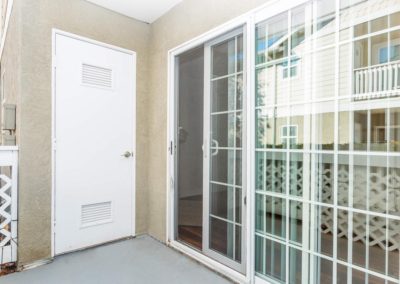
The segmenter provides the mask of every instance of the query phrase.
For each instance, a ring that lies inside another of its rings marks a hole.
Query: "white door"
[[[130,236],[134,233],[134,158],[133,153],[135,135],[134,131],[135,97],[135,54],[56,33],[55,40],[54,102],[55,110],[54,146],[55,222],[55,254],[59,254]]]

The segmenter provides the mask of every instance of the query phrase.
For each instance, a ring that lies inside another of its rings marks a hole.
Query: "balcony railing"
[[[18,147],[12,147],[0,146],[0,265],[16,262],[17,260],[17,196],[18,192],[17,188],[18,168]]]
[[[390,63],[377,65],[358,69],[354,69],[354,94],[353,99],[356,100],[375,99],[391,97],[400,95],[400,61],[396,61]]]

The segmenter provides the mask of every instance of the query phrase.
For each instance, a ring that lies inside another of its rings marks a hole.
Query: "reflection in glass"
[[[369,199],[369,211],[381,213],[387,213],[386,207],[387,201],[387,155],[383,156],[376,156],[370,159],[369,166],[369,182],[368,187],[369,187],[368,191]]]
[[[212,81],[212,112],[220,112],[225,111],[238,110],[242,108],[242,95],[243,83],[242,76],[237,76],[237,79],[234,75],[233,77],[223,78]]]
[[[290,213],[289,218],[289,240],[300,245],[301,245],[302,241],[302,237],[303,215],[303,205],[301,202],[295,201],[290,201],[289,203],[290,208],[289,209]]]
[[[214,78],[224,76],[230,74],[235,73],[235,66],[236,62],[235,49],[236,51],[235,42],[235,38],[226,41],[217,45],[213,46],[212,51],[212,77]]]
[[[383,16],[385,17],[382,17],[375,19],[371,21],[371,31],[372,33],[375,32],[385,29],[387,29],[388,25],[388,16]]]
[[[255,254],[256,262],[255,269],[256,273],[267,275],[276,280],[281,282],[285,282],[286,276],[286,249],[285,245],[270,240],[256,235],[255,240],[256,249]]]
[[[280,149],[284,148],[287,144],[287,137],[282,135],[282,128],[287,126],[287,111],[283,108],[275,108],[273,109],[260,109],[256,110],[256,117],[257,121],[256,128],[256,140],[256,144],[258,148],[265,148]]]
[[[325,284],[332,283],[333,269],[333,265],[332,261],[325,259],[321,257],[315,256],[314,258],[315,268],[314,272],[315,274],[314,279],[316,280],[315,283]]]
[[[354,150],[362,151],[366,151],[367,150],[368,136],[368,111],[355,111],[354,114]]]
[[[354,68],[356,69],[360,68],[367,67],[369,63],[368,56],[368,39],[360,39],[362,40],[355,41],[354,44]]]
[[[290,188],[290,194],[296,196],[303,196],[303,188],[304,182],[303,178],[308,178],[303,175],[303,174],[305,167],[308,167],[307,163],[304,163],[304,157],[309,154],[298,153],[290,153],[290,167],[289,172],[290,178],[289,176]]]
[[[334,156],[326,154],[314,154],[314,163],[315,167],[313,173],[314,171],[315,189],[315,200],[322,203],[333,204],[334,198],[334,178],[335,174],[334,163]]]
[[[353,233],[352,254],[353,264],[357,265],[364,268],[366,264],[366,251],[367,247],[366,245],[367,241],[367,237],[364,232],[366,231],[367,227],[367,216],[363,214],[359,213],[353,213],[353,219],[352,217],[353,225]]]
[[[234,235],[233,224],[221,220],[216,218],[210,217],[210,226],[209,247],[214,250],[227,256],[230,258],[234,258]],[[240,247],[241,243],[235,244],[235,245]]]
[[[314,225],[311,229],[311,233],[314,235],[315,243],[310,245],[313,247],[313,251],[319,253],[324,254],[329,256],[333,256],[333,223],[334,217],[333,212],[333,208],[322,206],[314,206],[315,219],[314,220]]]
[[[400,254],[400,221],[398,220],[389,219],[388,222],[388,234],[389,238],[388,247],[388,261],[389,265],[388,270],[388,274],[396,279],[399,277],[400,269],[399,270],[400,264],[399,256]]]
[[[305,145],[303,144],[305,143],[304,139],[309,136],[310,133],[305,133],[305,125],[310,119],[310,115],[308,114],[304,105],[295,105],[290,107],[290,118],[289,123],[286,127],[288,130],[286,138],[286,145],[288,145],[290,149],[303,149]]]
[[[379,217],[375,216],[370,216],[369,221],[370,234],[369,239],[369,269],[377,272],[385,275],[385,267],[386,247],[385,242],[386,236],[386,218]]]
[[[400,30],[398,30],[390,33],[390,37],[389,60],[392,61],[396,61],[400,60]],[[399,15],[400,17],[400,12]]]
[[[235,204],[234,196],[235,188],[216,184],[211,184],[211,195],[210,210],[212,215],[225,219],[233,221]],[[241,200],[236,200],[239,201]]]
[[[312,78],[314,89],[313,87],[314,98],[334,98],[335,96],[335,48],[329,48],[318,51],[313,54],[314,70]]]
[[[338,259],[340,259],[344,261],[347,261],[348,257],[348,252],[349,230],[349,226],[348,211],[342,210],[338,210],[337,217],[337,255]]]
[[[296,47],[303,43],[306,37],[305,24],[305,7],[304,5],[297,8],[292,11],[291,28],[292,32],[291,37],[291,52],[292,54],[296,54]]]
[[[354,37],[357,37],[365,35],[368,33],[368,22],[364,22],[355,26],[354,27]]]
[[[335,21],[336,19],[335,14],[336,8],[335,1],[329,0],[316,0],[314,1],[316,8],[316,31],[315,35],[317,36],[317,46],[319,47],[334,43],[335,39]],[[322,31],[319,34],[318,31]]]
[[[240,148],[242,145],[242,112],[237,112],[233,113],[214,114],[211,116],[212,132],[212,138],[214,142],[210,147],[236,147]]]
[[[263,234],[270,234],[277,237],[285,239],[286,235],[286,202],[283,198],[278,198],[265,195],[258,195],[258,201],[256,204],[257,208],[256,209],[256,231],[257,231]]]
[[[233,185],[241,186],[241,174],[242,154],[242,150],[238,151],[218,149],[212,149],[211,160],[211,181],[218,182]]]
[[[256,32],[256,64],[264,63],[285,57],[288,55],[288,40],[284,38],[288,33],[288,13],[283,13],[270,19],[264,23],[257,25]]]
[[[388,36],[385,32],[385,34],[383,34],[371,37],[371,65],[383,64],[388,62],[388,54],[387,50],[388,42]]]
[[[314,117],[315,135],[313,141],[312,141],[316,150],[333,150],[334,146],[334,127],[335,125],[334,102],[325,102],[323,103],[319,103],[314,105]]]
[[[302,259],[303,253],[299,250],[290,247],[289,252],[289,283],[292,284],[297,283],[301,283],[302,281]]]
[[[400,12],[397,12],[392,14],[390,16],[390,27],[400,26]]]
[[[347,155],[338,155],[337,181],[338,187],[337,204],[340,206],[348,207],[349,205],[349,198],[350,176],[350,165],[349,156]]]
[[[263,152],[261,151],[256,153],[256,189],[259,190],[275,192],[282,193],[286,193],[286,153],[276,152]]]
[[[400,152],[400,108],[393,108],[389,110],[390,114],[390,118],[389,137],[389,151],[394,152]]]
[[[373,109],[375,110],[371,110],[371,120],[370,133],[371,137],[370,138],[371,143],[370,148],[371,151],[387,151],[387,132],[386,113],[385,109]]]
[[[344,111],[339,113],[339,138],[338,136],[339,142],[338,149],[340,150],[347,151],[349,150],[350,138],[350,129],[349,118],[350,112],[349,112]]]
[[[352,196],[353,202],[353,207],[358,209],[367,210],[367,201],[368,179],[368,157],[364,156],[354,155],[353,160],[354,165],[353,168],[353,198]]]

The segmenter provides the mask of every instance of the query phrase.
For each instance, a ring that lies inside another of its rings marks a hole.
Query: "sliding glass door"
[[[204,226],[203,240],[203,249],[206,254],[239,271],[244,272],[244,243],[245,229],[244,219],[243,169],[244,165],[243,152],[244,141],[243,136],[243,107],[244,103],[243,90],[243,83],[244,73],[243,69],[244,55],[243,38],[242,31],[238,30],[219,38],[205,46],[205,80],[204,115],[205,119],[204,132],[204,187],[203,218]]]
[[[313,0],[288,10],[282,10],[255,25],[255,125],[256,129],[255,158],[255,271],[258,279],[281,283],[399,283],[400,215],[400,180],[399,117],[400,97],[400,6],[398,1],[351,1]]]
[[[297,0],[293,1],[279,1],[250,15],[245,27],[223,35],[179,56],[178,111],[175,128],[175,143],[171,144],[171,155],[176,144],[175,170],[178,180],[175,203],[176,207],[175,239],[188,245],[205,255],[243,274],[254,272],[254,279],[262,283],[400,283],[400,2],[396,0]],[[255,266],[246,271],[246,254]],[[251,212],[250,223],[246,222],[246,211]],[[246,230],[251,237],[246,239]]]

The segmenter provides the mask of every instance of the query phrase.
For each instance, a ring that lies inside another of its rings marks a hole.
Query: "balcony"
[[[355,101],[359,100],[374,99],[378,99],[392,97],[400,95],[400,61],[394,61],[394,62],[376,65],[368,67],[356,69],[354,71],[354,85],[353,98]]]

